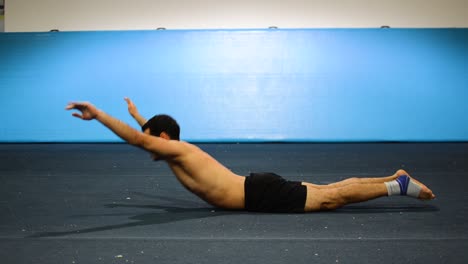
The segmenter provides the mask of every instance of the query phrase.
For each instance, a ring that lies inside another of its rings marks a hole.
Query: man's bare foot
[[[425,200],[430,200],[435,198],[435,196],[431,190],[426,186],[412,177],[411,177],[409,173],[408,174],[405,170],[399,169],[395,174],[396,178],[402,176],[408,176],[413,182],[421,187],[421,190],[419,194],[418,199]]]

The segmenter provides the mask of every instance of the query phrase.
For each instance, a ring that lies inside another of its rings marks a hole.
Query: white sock
[[[398,195],[401,195],[400,185],[399,184],[396,180],[392,180],[394,181],[386,182],[385,181],[386,188],[387,186],[388,196]]]
[[[413,181],[409,176],[404,175],[397,178],[396,180],[388,182],[385,182],[386,188],[387,186],[388,196],[397,195],[407,195],[413,197],[418,198],[421,190],[421,186],[420,186]]]

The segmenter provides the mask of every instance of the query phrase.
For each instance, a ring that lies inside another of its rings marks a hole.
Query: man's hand
[[[131,116],[137,121],[140,126],[143,126],[146,122],[147,121],[144,117],[140,115],[134,103],[127,97],[126,97],[123,99],[127,102],[128,108],[128,110]]]
[[[72,102],[67,105],[66,110],[70,110],[74,109],[78,110],[82,113],[81,114],[77,113],[73,113],[72,115],[78,118],[85,120],[92,120],[96,118],[98,114],[99,110],[94,106],[90,103],[86,102]]]
[[[124,99],[127,103],[128,107],[128,111],[132,117],[136,117],[134,116],[138,115],[138,111],[136,107],[132,101],[127,97],[124,98]]]

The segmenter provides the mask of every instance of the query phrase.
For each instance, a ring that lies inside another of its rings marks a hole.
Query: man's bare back
[[[169,129],[155,132],[156,128],[145,128],[145,119],[138,115],[133,113],[136,109],[131,101],[126,98],[130,112],[143,128],[145,133],[137,131],[128,125],[98,109],[89,103],[71,103],[65,108],[69,110],[76,109],[82,113],[73,113],[74,116],[84,120],[91,120],[96,119],[128,143],[152,153],[154,160],[165,160],[183,186],[210,204],[225,209],[255,209],[252,211],[287,212],[306,212],[337,209],[347,204],[366,201],[380,197],[394,195],[407,195],[426,200],[435,198],[434,194],[426,186],[410,177],[405,171],[400,170],[391,176],[376,178],[352,178],[339,182],[326,185],[318,185],[305,182],[290,182],[277,175],[253,175],[246,177],[235,174],[198,147],[192,144],[178,140],[178,133],[176,136],[177,140],[173,140],[174,136],[169,135]]]
[[[167,163],[182,185],[195,194],[210,204],[219,207],[227,209],[244,209],[244,187],[245,177],[241,176],[235,174],[197,146],[181,141],[170,141],[170,144],[174,144],[174,147],[180,149],[180,153],[175,156],[162,157]]]

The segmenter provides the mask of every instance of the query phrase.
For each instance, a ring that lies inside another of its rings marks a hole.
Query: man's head
[[[162,115],[156,115],[147,121],[142,127],[142,131],[145,132],[145,130],[149,129],[149,133],[154,136],[161,137],[161,135],[166,135],[172,140],[179,140],[180,132],[180,128],[178,124],[175,119],[174,119],[168,115],[160,114]]]

